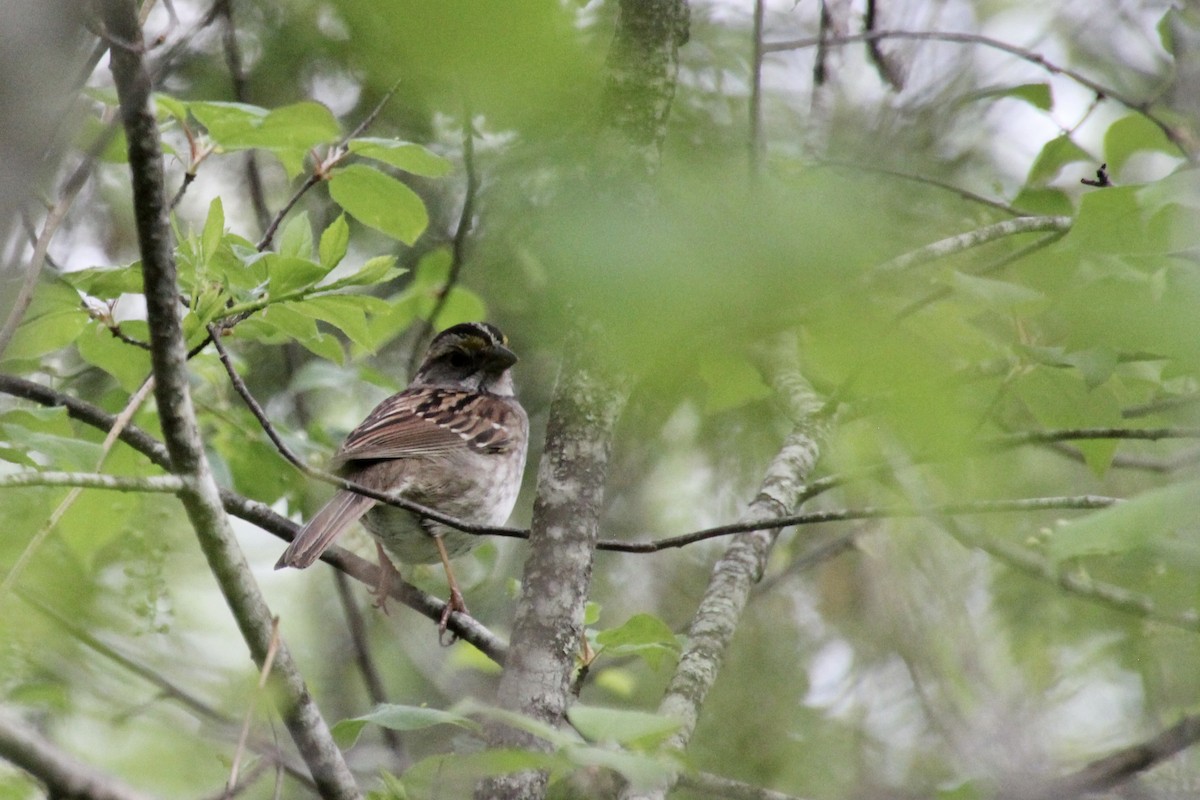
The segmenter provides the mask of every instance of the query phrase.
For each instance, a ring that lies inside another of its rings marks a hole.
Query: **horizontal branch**
[[[1105,508],[1120,502],[1119,498],[1091,495],[1046,497],[968,502],[924,507],[903,506],[871,507],[813,512],[721,525],[678,536],[644,542],[631,542],[604,540],[598,543],[597,549],[619,552],[646,553],[681,547],[708,539],[760,530],[768,530],[793,526],[881,518],[910,518],[917,517],[1042,511],[1047,510],[1091,510]]]
[[[0,489],[37,486],[66,486],[128,492],[177,493],[184,488],[184,482],[180,477],[172,475],[137,477],[112,475],[97,473],[86,473],[47,471],[24,471],[0,476]]]
[[[1091,428],[1058,429],[1042,431],[1026,431],[1007,434],[994,438],[988,443],[990,447],[1005,448],[1032,444],[1053,443],[1074,440],[1096,440],[1105,439],[1158,441],[1164,439],[1200,439],[1200,428],[1190,427],[1166,428],[1144,428],[1100,427]]]

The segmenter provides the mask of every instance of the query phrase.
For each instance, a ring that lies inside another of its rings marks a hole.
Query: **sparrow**
[[[528,443],[528,416],[515,397],[510,369],[518,360],[501,330],[483,321],[453,325],[434,337],[408,388],[382,401],[346,438],[334,455],[331,468],[345,478],[378,491],[394,493],[405,499],[474,525],[499,526],[509,518],[521,485]],[[383,575],[376,592],[381,607],[395,569],[388,556],[409,564],[443,562],[451,592],[438,628],[444,632],[451,611],[468,612],[449,560],[472,549],[482,538],[343,488],[301,528],[274,568],[311,566],[341,533],[359,520],[376,541]]]

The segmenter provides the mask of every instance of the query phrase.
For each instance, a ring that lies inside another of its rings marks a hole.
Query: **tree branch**
[[[151,82],[142,59],[141,33],[133,0],[105,0],[99,5],[107,33],[116,40],[132,43],[131,48],[112,46],[110,57],[127,138],[135,218],[141,256],[157,405],[172,468],[188,484],[180,496],[209,564],[256,663],[262,668],[272,652],[272,617],[233,535],[200,438],[188,386],[187,357],[177,296],[178,289],[163,189],[163,172],[158,130],[150,99]],[[361,795],[285,644],[280,642],[274,657],[275,695],[283,718],[323,797],[340,800],[357,800]]]
[[[665,748],[684,751],[694,731],[705,699],[719,673],[725,651],[735,632],[754,583],[760,578],[778,529],[741,534],[735,538],[714,566],[710,580],[690,626],[686,645],[658,711],[661,715],[677,720],[681,727],[665,742]],[[797,370],[794,341],[782,342],[772,355],[771,383],[797,426],[771,463],[757,495],[744,515],[747,521],[754,522],[789,514],[803,495],[806,480],[816,461],[830,422],[820,414],[823,405]],[[628,790],[622,795],[625,800],[664,798],[673,781],[642,793]]]
[[[33,726],[17,718],[7,710],[0,707],[0,756],[22,770],[28,773],[45,786],[49,797],[83,800],[148,800],[149,796],[123,784],[110,775],[103,773],[62,750],[46,739],[32,732]]]
[[[28,471],[0,475],[0,489],[37,486],[66,486],[127,492],[169,493],[178,495],[184,488],[185,484],[182,479],[174,475],[139,477],[121,476],[96,473],[84,473],[44,471]]]
[[[853,43],[891,39],[930,41],[982,46],[1001,51],[1038,66],[1051,74],[1064,76],[1099,95],[1109,98],[1142,115],[1156,125],[1188,161],[1196,160],[1183,138],[1168,122],[1151,112],[1152,101],[1138,101],[1099,83],[1074,70],[1057,65],[1041,55],[1021,47],[983,35],[960,32],[881,30],[848,35],[815,37],[769,43],[764,44],[764,52],[780,52],[811,47],[839,46]]]
[[[530,541],[508,658],[496,695],[499,707],[557,727],[563,723],[569,700],[570,678],[583,637],[584,607],[588,594],[613,431],[628,394],[621,382],[584,358],[585,343],[578,330],[568,342],[562,370],[551,401],[545,444],[539,470]],[[542,797],[548,776],[527,772],[498,777],[484,782],[475,796],[498,800]],[[488,730],[490,747],[543,750],[547,745],[528,733],[501,725]]]
[[[971,231],[943,239],[892,259],[875,267],[870,274],[871,279],[898,272],[926,262],[942,258],[1010,236],[1024,233],[1050,231],[1068,231],[1073,223],[1073,218],[1064,216],[1036,216],[1005,220]]]

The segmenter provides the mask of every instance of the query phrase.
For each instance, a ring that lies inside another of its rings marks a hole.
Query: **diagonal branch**
[[[714,566],[710,580],[689,628],[687,641],[658,712],[679,722],[680,727],[665,743],[666,748],[683,751],[694,732],[703,704],[721,669],[725,650],[734,636],[754,583],[758,581],[779,529],[748,532],[735,538]],[[822,404],[796,367],[795,341],[781,342],[772,356],[772,384],[784,402],[796,426],[769,466],[758,493],[743,516],[750,522],[790,514],[803,495],[807,478],[815,464],[830,423],[820,412]],[[625,800],[664,798],[674,780],[645,792],[626,791]]]
[[[0,709],[0,757],[30,774],[47,788],[49,798],[82,798],[86,800],[146,800],[149,796],[137,791],[76,758],[34,732],[30,724],[19,719],[5,709]]]
[[[188,384],[187,356],[177,295],[178,289],[165,202],[159,132],[151,104],[151,81],[142,58],[141,33],[133,0],[105,0],[99,5],[110,40],[132,43],[133,47],[111,46],[110,58],[127,138],[135,219],[141,256],[157,405],[173,470],[188,486],[180,495],[204,554],[256,663],[262,668],[273,650],[273,619],[232,532],[201,441]],[[284,721],[324,798],[342,800],[357,800],[361,794],[285,643],[280,642],[274,656],[274,694]]]

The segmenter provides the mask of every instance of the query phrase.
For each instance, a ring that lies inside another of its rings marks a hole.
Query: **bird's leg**
[[[431,534],[433,538],[439,554],[440,559],[444,568],[450,589],[450,596],[441,614],[438,627],[439,635],[439,642],[446,644],[443,640],[451,613],[456,611],[465,614],[469,613],[467,608],[450,563],[450,559],[441,536],[437,534]]]
[[[382,546],[377,540],[376,545],[380,570],[380,577],[372,592],[375,607],[387,614],[387,602],[394,579],[399,574]]]

